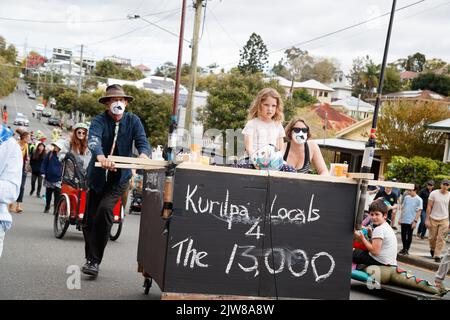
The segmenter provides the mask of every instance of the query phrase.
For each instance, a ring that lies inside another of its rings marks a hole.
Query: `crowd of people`
[[[82,229],[85,241],[85,263],[82,268],[82,272],[93,277],[97,276],[110,233],[114,206],[128,188],[132,174],[130,169],[119,169],[108,159],[109,155],[131,157],[133,144],[141,158],[149,159],[151,148],[140,119],[136,115],[124,111],[134,98],[126,95],[120,85],[110,85],[98,102],[105,104],[105,112],[93,118],[90,126],[80,122],[74,126],[70,138],[66,140],[54,139],[51,144],[46,146],[42,137],[38,141],[34,135],[20,129],[16,132],[20,137],[17,143],[12,132],[4,123],[0,132],[0,151],[17,161],[0,161],[0,255],[5,234],[11,226],[11,212],[21,213],[27,172],[31,173],[31,197],[36,190],[36,197],[41,197],[42,185],[46,187],[44,212],[50,212],[53,196],[55,210],[61,192],[62,162],[68,152],[74,155],[87,177],[89,192],[86,214]],[[368,251],[354,250],[353,257],[354,263],[386,265],[397,265],[397,254],[408,255],[413,239],[413,233],[418,225],[417,236],[423,239],[429,229],[430,253],[437,263],[442,261],[436,280],[437,284],[441,283],[449,264],[448,253],[441,257],[449,225],[448,205],[450,201],[449,180],[443,180],[439,189],[433,191],[435,181],[429,180],[426,187],[420,189],[418,185],[401,196],[400,190],[389,187],[372,189],[369,193],[374,194],[374,201],[368,205],[367,229],[369,237],[355,230],[355,237],[361,239]],[[330,175],[318,145],[310,139],[312,132],[304,119],[295,116],[283,129],[283,104],[280,94],[272,88],[265,88],[258,93],[249,109],[248,120],[243,131],[247,159],[237,167],[258,169],[264,164],[270,169],[300,173],[311,173],[313,168],[318,175]],[[398,252],[395,232],[398,210],[403,248]],[[267,146],[271,146],[273,152],[267,152]],[[95,167],[95,162],[99,162],[102,167]]]

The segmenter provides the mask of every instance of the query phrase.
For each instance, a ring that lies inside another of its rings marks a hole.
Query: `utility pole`
[[[185,120],[185,127],[192,136],[191,132],[192,128],[192,123],[193,103],[196,85],[197,71],[197,64],[198,48],[200,25],[201,19],[201,15],[203,0],[195,0],[195,4],[193,5],[195,9],[195,16],[193,37],[191,58],[190,71],[189,83],[187,103],[186,109]]]
[[[81,93],[82,74],[83,54],[83,45],[81,45],[80,63],[79,73],[78,90],[77,97],[80,97]]]
[[[72,55],[71,53],[70,59],[69,70],[69,74],[67,80],[67,85],[69,88],[71,80],[72,66]]]
[[[83,67],[82,69],[83,63],[83,45],[81,45],[80,62],[79,74],[78,89],[77,97],[79,98],[81,94],[82,76]],[[76,122],[78,122],[80,121],[79,116],[79,112],[77,108],[76,113]]]

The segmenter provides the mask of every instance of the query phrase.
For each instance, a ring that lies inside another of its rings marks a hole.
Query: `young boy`
[[[421,212],[423,206],[423,202],[421,198],[417,195],[419,189],[419,185],[415,184],[414,189],[408,191],[408,195],[405,196],[402,202],[402,206],[401,215],[399,220],[401,224],[401,232],[403,247],[399,254],[409,255],[409,249],[411,245],[412,241],[413,232],[418,222]]]
[[[353,263],[357,264],[372,265],[397,265],[397,239],[393,230],[387,221],[388,209],[382,198],[373,202],[369,207],[369,214],[372,222],[375,226],[374,231],[369,230],[369,236],[371,232],[371,241],[368,241],[360,231],[355,231],[355,237],[360,239],[367,249],[367,251],[359,249],[354,249],[353,254]]]

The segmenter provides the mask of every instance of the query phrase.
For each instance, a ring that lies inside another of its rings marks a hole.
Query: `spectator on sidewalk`
[[[61,191],[62,173],[62,164],[58,158],[58,154],[63,147],[64,142],[61,140],[55,141],[57,142],[52,142],[53,150],[47,154],[44,158],[41,168],[41,174],[45,177],[44,184],[46,188],[46,203],[44,213],[48,213],[50,209],[52,197],[52,194],[54,194],[54,209],[56,210],[57,205],[60,195]]]
[[[387,203],[388,207],[388,211],[387,222],[389,223],[393,230],[394,230],[398,229],[394,226],[395,217],[395,213],[397,209],[398,205],[397,202],[398,200],[397,195],[392,192],[392,187],[385,187],[383,191],[379,191],[376,195],[374,199],[375,201],[379,198],[383,198]]]
[[[37,197],[40,198],[41,194],[42,182],[41,169],[42,163],[46,154],[45,145],[40,141],[32,154],[30,158],[30,164],[32,172],[30,197],[31,197],[36,189],[36,180],[37,182]]]
[[[21,150],[13,136],[13,132],[3,123],[0,127],[0,192],[0,258],[2,254],[4,241],[6,232],[10,229],[12,222],[12,218],[8,210],[8,205],[17,199],[20,190],[22,167],[23,166]]]
[[[361,241],[367,249],[367,251],[358,248],[354,249],[352,261],[357,264],[370,265],[384,265],[397,266],[397,239],[395,233],[391,227],[387,222],[388,207],[382,199],[373,201],[369,208],[369,213],[372,223],[376,226],[372,232],[369,231],[369,236],[371,234],[371,241],[367,240],[362,232],[355,231],[355,237],[360,239]]]
[[[433,180],[429,180],[427,183],[426,187],[420,190],[419,194],[418,194],[421,198],[423,202],[423,208],[421,214],[421,218],[417,233],[417,236],[421,238],[422,239],[424,239],[426,232],[427,228],[425,224],[426,216],[426,211],[428,203],[428,199],[430,194],[433,190],[435,184]]]
[[[428,201],[425,224],[429,230],[429,235],[430,253],[437,263],[441,261],[440,255],[445,243],[445,239],[447,238],[449,225],[449,211],[450,193],[448,190],[450,183],[449,179],[444,179],[441,183],[439,190],[435,190],[431,192]]]
[[[443,282],[449,270],[450,266],[450,246],[447,251],[442,258],[442,259],[437,272],[435,276],[435,286],[439,288],[439,290],[445,292],[446,290],[444,285]]]
[[[409,190],[408,194],[403,198],[402,205],[401,213],[399,219],[401,226],[401,235],[403,247],[399,254],[409,255],[409,251],[412,241],[413,231],[417,223],[420,216],[423,205],[422,200],[417,194],[417,192],[419,189],[419,185],[416,184],[413,190]]]

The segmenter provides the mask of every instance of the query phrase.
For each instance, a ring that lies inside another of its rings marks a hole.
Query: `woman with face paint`
[[[287,142],[283,159],[286,161],[288,167],[294,168],[297,173],[308,173],[311,168],[311,163],[313,164],[319,175],[329,175],[329,173],[319,147],[316,143],[310,140],[311,134],[308,126],[302,118],[296,117],[291,120],[285,129]],[[283,170],[286,171],[294,171],[292,170]]]

